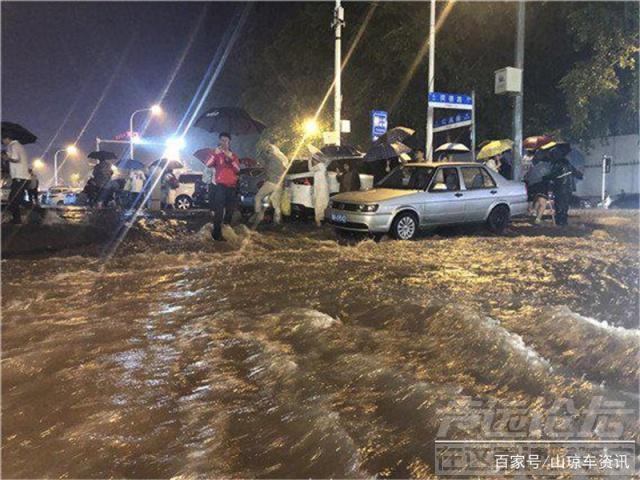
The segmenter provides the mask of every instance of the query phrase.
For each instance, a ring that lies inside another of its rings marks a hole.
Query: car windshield
[[[291,164],[288,170],[288,174],[292,174],[305,173],[309,172],[308,168],[308,164],[307,160],[303,160],[295,159]]]
[[[202,174],[183,174],[179,176],[179,182],[185,184],[196,183],[201,180],[202,176]]]
[[[435,167],[413,166],[398,166],[385,177],[377,183],[377,187],[384,188],[407,190],[422,190],[426,189],[435,171]]]

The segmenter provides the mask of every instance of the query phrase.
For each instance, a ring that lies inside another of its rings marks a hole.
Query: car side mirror
[[[431,191],[446,191],[447,189],[446,185],[444,183],[440,182],[436,182],[431,189]]]

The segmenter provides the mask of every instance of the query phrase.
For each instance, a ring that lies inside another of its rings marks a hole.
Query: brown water
[[[212,244],[205,234],[181,231],[179,223],[151,224],[132,232],[110,260],[77,256],[2,261],[2,473],[5,478],[204,477],[426,477],[434,470],[434,437],[442,419],[441,408],[462,395],[508,403],[569,397],[582,407],[595,395],[627,399],[637,413],[638,305],[638,239],[634,216],[612,215],[574,222],[576,227],[562,232],[519,224],[505,237],[492,237],[476,231],[447,231],[412,242],[338,244],[329,232],[289,227],[260,234],[239,228],[226,245]],[[637,433],[633,418],[625,420],[628,439]]]

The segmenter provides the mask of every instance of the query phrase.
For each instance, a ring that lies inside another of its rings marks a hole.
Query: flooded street
[[[185,232],[178,222],[135,227],[108,259],[82,254],[2,260],[2,397],[3,477],[14,478],[325,477],[428,477],[434,473],[434,440],[449,401],[464,396],[495,400],[500,404],[572,398],[580,409],[596,395],[625,400],[636,414],[625,419],[625,438],[637,441],[637,361],[640,355],[638,212],[582,213],[567,230],[517,223],[502,238],[469,228],[431,233],[411,242],[385,241],[337,242],[331,230],[292,225],[256,232],[239,226],[226,244],[212,244],[206,231]]]

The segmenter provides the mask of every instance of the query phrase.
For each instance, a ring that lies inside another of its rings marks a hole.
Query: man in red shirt
[[[231,137],[229,133],[223,132],[219,134],[219,145],[213,152],[206,164],[209,167],[215,169],[215,185],[211,185],[212,189],[212,195],[210,195],[210,204],[214,217],[214,225],[212,233],[213,239],[217,241],[226,241],[222,236],[222,222],[230,224],[236,201],[236,188],[238,180],[238,173],[240,169],[238,156],[230,150]]]

